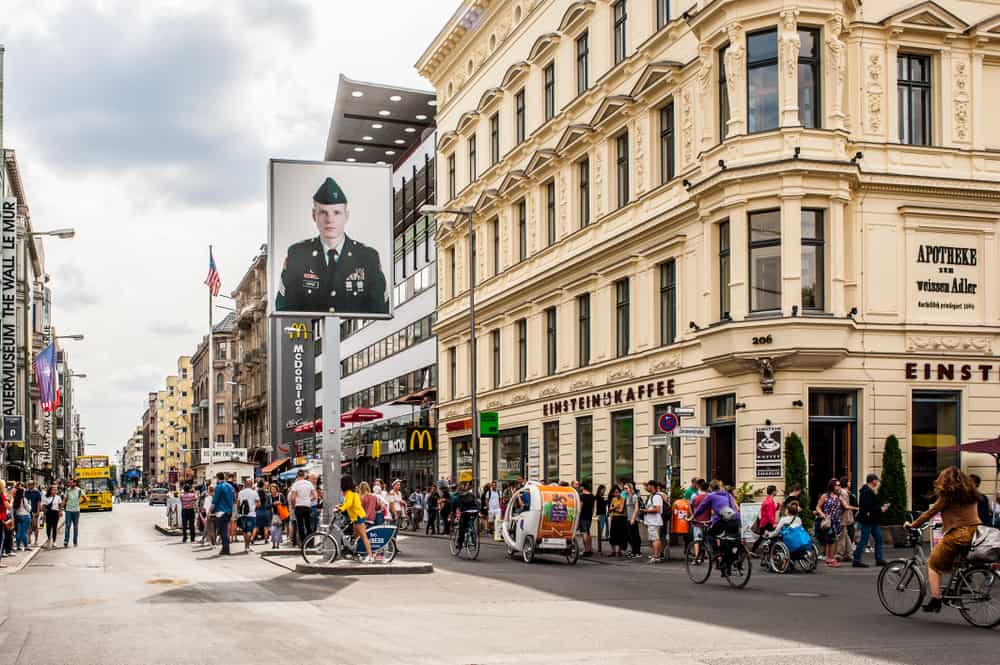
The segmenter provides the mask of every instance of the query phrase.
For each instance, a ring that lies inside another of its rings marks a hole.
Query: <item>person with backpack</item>
[[[259,498],[256,490],[248,483],[239,492],[237,496],[237,508],[239,517],[238,526],[243,533],[243,539],[245,547],[245,551],[249,552],[252,544],[254,531],[256,526],[256,510]]]
[[[626,499],[626,515],[628,522],[628,538],[631,550],[624,557],[629,559],[641,556],[641,540],[638,519],[642,512],[643,508],[643,504],[635,489],[634,483],[628,481],[625,485]]]
[[[255,516],[255,524],[250,537],[251,543],[255,542],[258,534],[266,544],[268,539],[273,515],[273,502],[270,492],[266,491],[263,480],[258,480],[256,492],[258,498]]]

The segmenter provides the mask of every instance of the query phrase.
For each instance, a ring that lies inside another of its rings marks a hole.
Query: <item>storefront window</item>
[[[452,461],[453,466],[452,471],[453,478],[458,482],[471,482],[473,478],[473,451],[470,437],[461,437],[463,438],[452,439],[453,450]]]
[[[912,397],[912,465],[911,476],[912,480],[911,501],[914,510],[926,510],[930,505],[933,492],[933,482],[940,471],[949,466],[959,466],[958,452],[944,452],[944,449],[958,444],[960,429],[959,415],[960,411],[960,393],[948,391],[914,391]]]
[[[590,416],[576,418],[577,471],[576,477],[580,482],[589,481],[593,482],[593,418]]]
[[[527,429],[521,429],[501,433],[494,440],[494,477],[505,490],[509,487],[514,486],[519,477],[524,477],[525,473],[527,446]]]
[[[708,424],[710,429],[710,437],[708,441],[708,467],[710,479],[717,479],[729,486],[735,485],[736,477],[736,438],[735,395],[728,395],[707,399]]]
[[[544,463],[543,476],[546,481],[554,483],[560,481],[559,460],[559,422],[550,422],[543,425],[543,449]]]
[[[634,427],[634,420],[632,411],[612,413],[612,430],[613,482],[634,481],[634,447],[633,443]]]
[[[681,462],[680,457],[680,438],[671,438],[668,446],[656,446],[652,447],[654,479],[667,483],[668,473],[670,478],[668,485],[672,488],[675,484],[680,485]],[[679,402],[657,405],[654,410],[653,432],[660,434],[656,424],[661,416],[670,410],[681,406]]]

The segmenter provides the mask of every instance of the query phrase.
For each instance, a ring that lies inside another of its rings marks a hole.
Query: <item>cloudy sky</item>
[[[54,298],[53,321],[60,334],[84,333],[85,342],[65,342],[74,370],[90,377],[78,382],[78,404],[93,453],[118,450],[139,422],[146,393],[163,385],[178,356],[191,354],[207,329],[207,245],[213,244],[225,294],[233,289],[266,238],[265,169],[269,157],[322,159],[338,76],[429,90],[412,65],[458,6],[459,0],[372,0],[253,0],[199,1],[1,0],[0,42],[6,46],[4,144],[16,150],[35,229],[76,228],[75,240],[46,240],[47,267]]]

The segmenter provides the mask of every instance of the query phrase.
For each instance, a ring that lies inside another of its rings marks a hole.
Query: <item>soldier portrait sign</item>
[[[391,266],[392,202],[390,166],[350,163],[271,160],[269,172],[269,260],[268,281],[270,311],[275,314],[319,317],[333,315],[344,317],[386,318],[390,316],[392,277]]]

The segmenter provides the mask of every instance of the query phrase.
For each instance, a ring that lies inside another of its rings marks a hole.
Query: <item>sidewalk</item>
[[[39,545],[35,545],[26,552],[18,552],[16,557],[3,557],[4,568],[0,568],[0,575],[5,575],[19,572],[29,564],[43,547]],[[57,530],[57,534],[61,533],[65,523],[61,518]],[[44,535],[43,530],[39,535]]]

